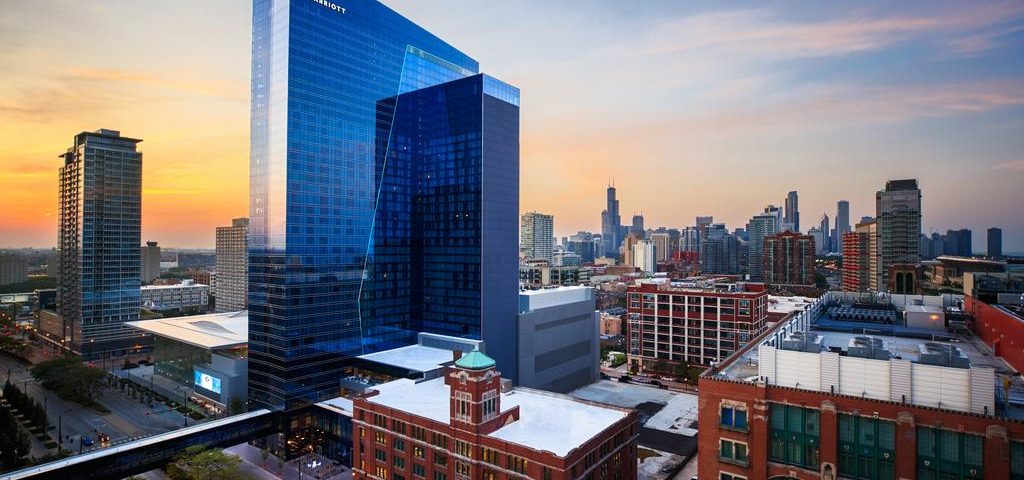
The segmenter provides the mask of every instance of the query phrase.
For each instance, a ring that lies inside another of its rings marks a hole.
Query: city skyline
[[[482,6],[453,0],[441,2],[386,2],[391,7],[466,50],[501,79],[520,86],[524,93],[521,211],[539,210],[556,216],[556,237],[582,230],[598,232],[607,178],[614,175],[623,212],[644,211],[646,226],[682,228],[704,213],[732,227],[741,226],[767,203],[778,204],[789,190],[798,190],[805,219],[834,214],[836,200],[849,199],[852,219],[873,213],[872,195],[887,179],[918,178],[923,192],[923,232],[971,228],[979,250],[988,227],[1002,227],[1006,252],[1024,251],[1024,221],[1012,208],[1024,203],[1021,127],[1024,91],[1020,84],[1024,6],[1015,3],[898,5],[862,4],[848,8],[813,6],[796,10],[656,2],[641,10],[622,5],[588,5],[580,17],[581,3],[549,5],[538,15],[539,3]],[[130,3],[90,5],[59,1],[41,5],[19,1],[0,13],[1,38],[15,47],[0,54],[7,75],[0,85],[0,138],[7,147],[0,155],[0,203],[9,213],[0,220],[0,247],[53,247],[56,241],[56,158],[69,132],[110,128],[144,139],[143,238],[171,247],[213,247],[215,227],[247,213],[248,189],[249,3],[135,5]],[[180,37],[179,31],[199,31],[202,35]],[[465,13],[456,17],[443,14],[455,8]]]

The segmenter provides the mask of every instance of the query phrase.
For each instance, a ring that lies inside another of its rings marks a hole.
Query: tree
[[[168,464],[167,473],[172,480],[239,480],[243,478],[241,468],[241,458],[228,454],[218,449],[206,449],[203,445],[188,447],[174,459],[172,463]]]
[[[42,383],[44,387],[53,391],[63,398],[72,400],[85,405],[93,404],[95,395],[104,382],[105,371],[85,365],[78,357],[69,356],[60,358],[42,362],[32,367],[31,372],[33,376]]]

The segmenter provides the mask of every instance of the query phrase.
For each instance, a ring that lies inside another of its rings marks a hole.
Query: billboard
[[[215,393],[220,394],[221,392],[221,380],[206,373],[195,370],[194,373],[194,385]]]

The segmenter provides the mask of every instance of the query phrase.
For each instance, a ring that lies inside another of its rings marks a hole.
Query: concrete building
[[[216,411],[236,413],[244,407],[247,396],[248,318],[246,311],[129,322],[129,326],[153,336],[153,367],[155,375],[152,384],[158,392],[170,398],[181,398],[180,388],[188,389],[190,395],[199,397]]]
[[[632,218],[632,224],[630,228],[629,233],[635,234],[641,239],[645,238],[646,231],[644,225],[644,218],[642,213],[635,214]]]
[[[994,259],[1000,259],[1003,257],[1002,246],[1002,229],[995,227],[987,229],[987,257]]]
[[[520,265],[520,286],[524,288],[535,289],[551,286],[568,286],[585,284],[590,281],[589,270],[578,266],[554,266],[542,261],[524,263]]]
[[[828,253],[828,236],[818,227],[813,227],[807,230],[807,235],[811,236],[814,241],[816,255],[826,255]]]
[[[520,243],[521,257],[528,259],[537,259],[551,261],[554,248],[553,231],[553,216],[535,212],[529,212],[521,215],[520,230]]]
[[[766,236],[764,240],[764,277],[766,282],[774,286],[815,286],[815,241],[812,236],[789,231]]]
[[[876,193],[877,253],[877,286],[883,289],[888,285],[889,266],[896,264],[915,264],[920,261],[919,239],[921,232],[921,192],[915,179],[908,180],[892,180],[887,182],[885,189]]]
[[[26,256],[15,253],[6,253],[0,252],[0,285],[5,285],[27,281],[28,261]]]
[[[154,311],[171,310],[205,311],[209,302],[209,286],[196,283],[191,280],[185,280],[181,283],[170,285],[149,285],[141,287],[141,302],[143,307]]]
[[[658,263],[666,261],[671,257],[671,251],[670,244],[671,236],[667,233],[653,233],[649,235],[649,240],[654,244],[655,252],[655,262]]]
[[[829,312],[841,305],[854,310],[861,295],[829,292],[801,313],[773,326],[757,341],[704,373],[699,380],[699,478],[750,479],[783,478],[801,480],[829,478],[916,479],[948,478],[1005,480],[1024,473],[1024,409],[1000,399],[1006,384],[1013,391],[1024,387],[1021,381],[982,345],[952,330],[933,337],[902,326],[889,327],[879,337],[863,335],[864,328],[875,329],[879,324],[834,320]],[[953,297],[892,296],[890,308],[897,309],[915,299],[947,311],[960,299]]]
[[[649,240],[640,240],[633,245],[631,251],[633,262],[632,266],[645,273],[653,273],[657,271],[657,250],[654,243]]]
[[[521,292],[517,327],[518,355],[518,378],[512,379],[516,385],[562,393],[593,383],[599,379],[600,345],[594,292],[592,287],[574,286]]]
[[[764,238],[769,235],[779,232],[781,228],[780,219],[777,207],[769,206],[761,213],[753,217],[748,223],[746,229],[748,233],[748,243],[749,247],[748,254],[748,273],[751,281],[763,281],[764,277],[763,273],[764,263]]]
[[[969,273],[995,273],[1007,271],[1007,264],[1003,261],[966,257],[948,256],[944,255],[935,259],[932,265],[928,268],[932,283],[939,285],[951,284],[956,285],[962,285],[964,274]]]
[[[703,287],[695,285],[647,284],[627,288],[627,358],[630,365],[643,371],[660,361],[675,362],[685,361],[692,365],[710,365],[731,355],[759,335],[766,326],[768,292],[751,284],[738,285],[713,283]]]
[[[161,250],[156,241],[148,241],[145,246],[140,247],[140,256],[142,263],[142,283],[151,283],[160,276],[161,271],[160,266],[160,258]]]
[[[591,232],[580,231],[569,237],[569,242],[566,249],[580,256],[581,263],[588,264],[593,263],[595,258],[595,245],[594,236]]]
[[[232,220],[232,226],[216,227],[216,285],[211,285],[211,293],[215,298],[215,311],[222,312],[243,310],[247,308],[248,283],[248,240],[249,218],[237,218]]]
[[[62,163],[59,173],[59,213],[58,248],[60,252],[58,289],[60,325],[50,338],[62,339],[54,347],[79,355],[86,361],[127,356],[143,352],[149,346],[139,344],[135,335],[124,323],[138,319],[140,307],[141,263],[139,248],[141,244],[142,153],[136,150],[141,140],[123,137],[115,130],[101,129],[95,132],[82,132],[75,136],[73,145],[60,156]],[[119,192],[111,196],[105,192]]]
[[[597,477],[625,479],[636,478],[637,415],[635,411],[578,400],[567,396],[521,388],[510,388],[495,367],[496,362],[477,350],[459,358],[442,378],[419,382],[405,379],[379,385],[354,401],[354,429],[353,478],[357,480],[406,478],[461,479],[521,478],[543,480],[564,480]]]
[[[969,229],[962,229],[954,230],[950,229],[943,237],[943,244],[942,255],[965,257],[971,257],[973,253],[972,231]]]

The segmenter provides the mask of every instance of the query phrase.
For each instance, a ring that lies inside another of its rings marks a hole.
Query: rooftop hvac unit
[[[935,342],[927,342],[918,345],[919,355],[919,363],[925,364],[958,368],[970,368],[970,363],[969,358],[964,354],[960,348],[950,344],[939,343]]]
[[[885,348],[882,340],[877,338],[865,336],[858,336],[849,340],[847,351],[848,356],[862,358],[881,360],[889,360],[892,356],[890,352]]]
[[[798,351],[816,353],[821,352],[823,346],[821,337],[817,334],[813,332],[801,332],[797,331],[790,334],[782,341],[782,350]]]

